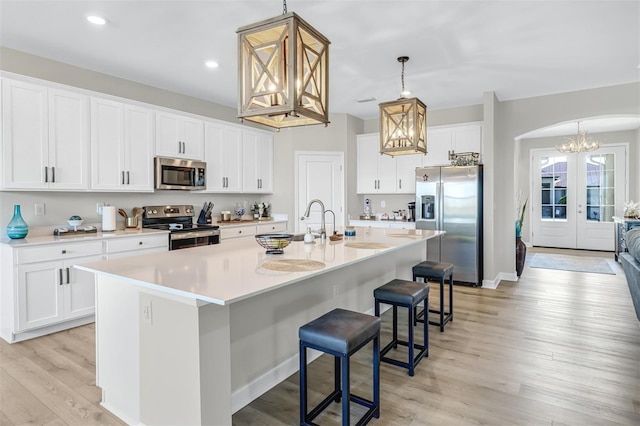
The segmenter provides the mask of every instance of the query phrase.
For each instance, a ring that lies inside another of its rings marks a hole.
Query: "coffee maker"
[[[409,222],[415,222],[415,201],[413,201],[408,203],[409,216],[408,219]]]

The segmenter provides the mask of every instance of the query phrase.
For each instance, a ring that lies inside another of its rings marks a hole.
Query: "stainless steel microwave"
[[[206,188],[206,163],[204,162],[185,159],[155,157],[155,188],[166,190],[202,190]]]

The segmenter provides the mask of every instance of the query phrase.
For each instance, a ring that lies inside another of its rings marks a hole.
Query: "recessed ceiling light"
[[[91,23],[97,25],[102,25],[106,24],[106,20],[103,18],[99,16],[95,15],[90,15],[92,16],[87,16],[87,20]]]
[[[211,60],[209,60],[205,62],[205,65],[209,68],[216,68],[220,65],[215,61]]]

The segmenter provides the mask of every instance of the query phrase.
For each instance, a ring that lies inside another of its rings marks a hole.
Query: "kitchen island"
[[[341,241],[292,242],[281,255],[270,255],[252,239],[232,239],[221,244],[86,264],[76,267],[96,274],[96,383],[103,391],[102,405],[129,424],[207,424],[230,425],[232,414],[298,370],[298,327],[336,307],[369,313],[373,312],[373,289],[395,278],[411,279],[411,267],[426,258],[426,240],[441,234],[437,231],[357,228],[357,235]],[[269,269],[277,259],[298,262],[311,270],[299,271]]]

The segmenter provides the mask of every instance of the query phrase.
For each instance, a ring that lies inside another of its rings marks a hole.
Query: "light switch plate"
[[[43,203],[35,203],[35,216],[44,216],[45,214],[45,204]]]

